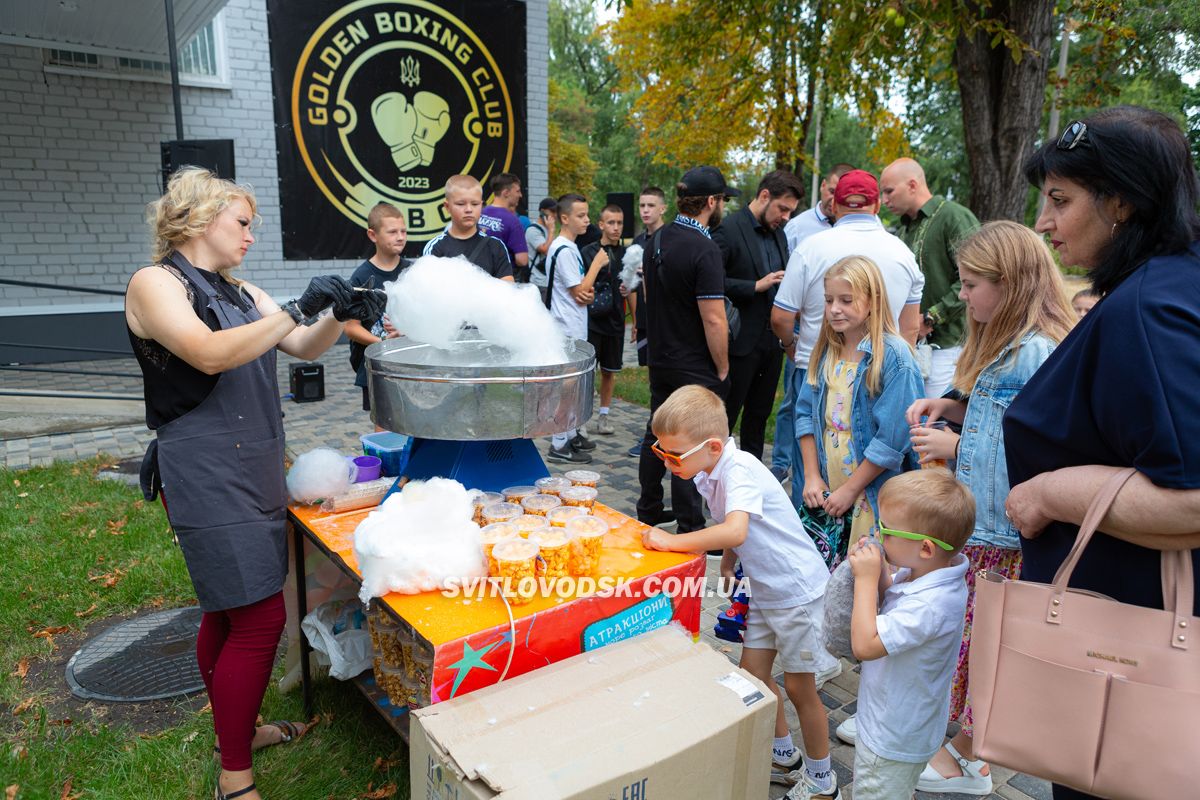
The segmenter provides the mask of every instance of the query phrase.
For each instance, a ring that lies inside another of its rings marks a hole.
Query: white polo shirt
[[[554,257],[554,282],[550,290],[552,294],[550,310],[552,316],[559,324],[565,334],[573,339],[587,340],[588,306],[577,303],[569,290],[582,282],[585,272],[581,255],[574,241],[568,240],[560,235],[553,240],[547,251],[546,273],[549,277],[550,261]]]
[[[700,472],[692,479],[716,522],[721,523],[731,511],[742,511],[750,516],[748,532],[744,542],[734,549],[742,563],[743,573],[748,582],[751,606],[764,609],[778,609],[799,606],[823,596],[829,577],[829,571],[811,539],[804,530],[794,506],[779,482],[759,459],[739,449],[731,436],[725,443],[722,455],[710,473]]]
[[[879,267],[883,276],[894,323],[905,305],[920,303],[924,282],[924,278],[910,249],[899,238],[885,230],[877,216],[870,214],[850,214],[839,219],[833,228],[814,234],[803,240],[791,256],[774,302],[774,306],[800,314],[800,329],[797,335],[795,358],[798,367],[806,368],[824,316],[824,275],[832,265],[843,258],[856,255],[868,257]]]
[[[789,254],[794,251],[799,244],[812,235],[830,229],[834,223],[821,212],[819,204],[799,214],[788,221],[785,226],[784,231],[788,246]]]
[[[970,562],[959,553],[947,567],[931,572],[914,581],[908,581],[909,569],[898,570],[890,587],[885,591],[876,621],[878,634],[889,655],[862,663],[857,710],[858,737],[872,752],[889,759],[911,763],[925,763],[942,745],[949,717],[950,691],[960,649],[968,594],[965,577]]]

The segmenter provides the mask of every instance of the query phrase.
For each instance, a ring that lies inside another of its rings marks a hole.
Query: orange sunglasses
[[[686,452],[681,454],[672,453],[664,450],[659,447],[659,440],[657,440],[650,446],[653,453],[666,463],[676,466],[682,466],[683,460],[698,452],[706,446],[710,441],[722,441],[714,437],[705,440]]]

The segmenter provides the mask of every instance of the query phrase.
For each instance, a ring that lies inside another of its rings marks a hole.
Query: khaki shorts
[[[776,651],[785,673],[818,673],[832,668],[838,661],[824,648],[822,628],[824,597],[819,597],[805,604],[783,609],[762,609],[755,606],[752,598],[743,641],[743,647]]]
[[[897,761],[880,756],[871,751],[859,736],[855,748],[853,794],[854,800],[892,800],[912,797],[920,776],[925,766],[925,762],[915,763]]]

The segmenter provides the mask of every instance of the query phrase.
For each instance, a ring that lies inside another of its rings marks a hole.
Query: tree
[[[549,83],[548,100],[549,111],[548,132],[548,148],[550,153],[549,176],[551,196],[558,197],[569,192],[576,192],[589,196],[595,193],[593,181],[599,166],[591,156],[587,142],[592,124],[592,114],[578,88],[565,86],[552,78]]]

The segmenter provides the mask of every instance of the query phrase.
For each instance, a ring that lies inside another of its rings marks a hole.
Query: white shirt
[[[794,251],[799,244],[813,234],[830,229],[834,223],[822,213],[818,204],[789,220],[785,226],[784,231],[787,242],[789,254]]]
[[[811,539],[804,530],[794,506],[778,481],[757,457],[738,449],[732,437],[725,442],[724,451],[710,473],[700,472],[692,479],[716,522],[721,523],[731,511],[742,511],[750,516],[748,531],[744,542],[734,549],[740,559],[748,585],[751,606],[766,609],[789,608],[804,604],[823,596],[830,573]]]
[[[560,235],[553,240],[547,252],[546,272],[549,276],[550,260],[554,257],[554,284],[552,288],[551,314],[563,330],[565,334],[573,339],[587,339],[587,306],[578,304],[568,289],[581,284],[585,273],[582,258],[576,244]]]
[[[814,234],[803,240],[791,256],[774,302],[777,307],[800,314],[800,330],[797,336],[795,357],[798,368],[806,368],[824,316],[824,275],[832,265],[843,258],[854,255],[868,257],[881,269],[894,322],[898,322],[899,315],[905,305],[920,302],[925,279],[911,251],[899,238],[886,231],[876,216],[867,214],[851,214],[840,218],[833,228]]]
[[[946,567],[931,572],[914,581],[908,581],[909,569],[897,570],[893,584],[885,591],[877,621],[878,634],[889,655],[862,663],[858,702],[858,736],[872,752],[889,759],[911,763],[925,763],[942,745],[949,716],[950,691],[960,649],[968,594],[965,577],[970,562],[960,553]]]

